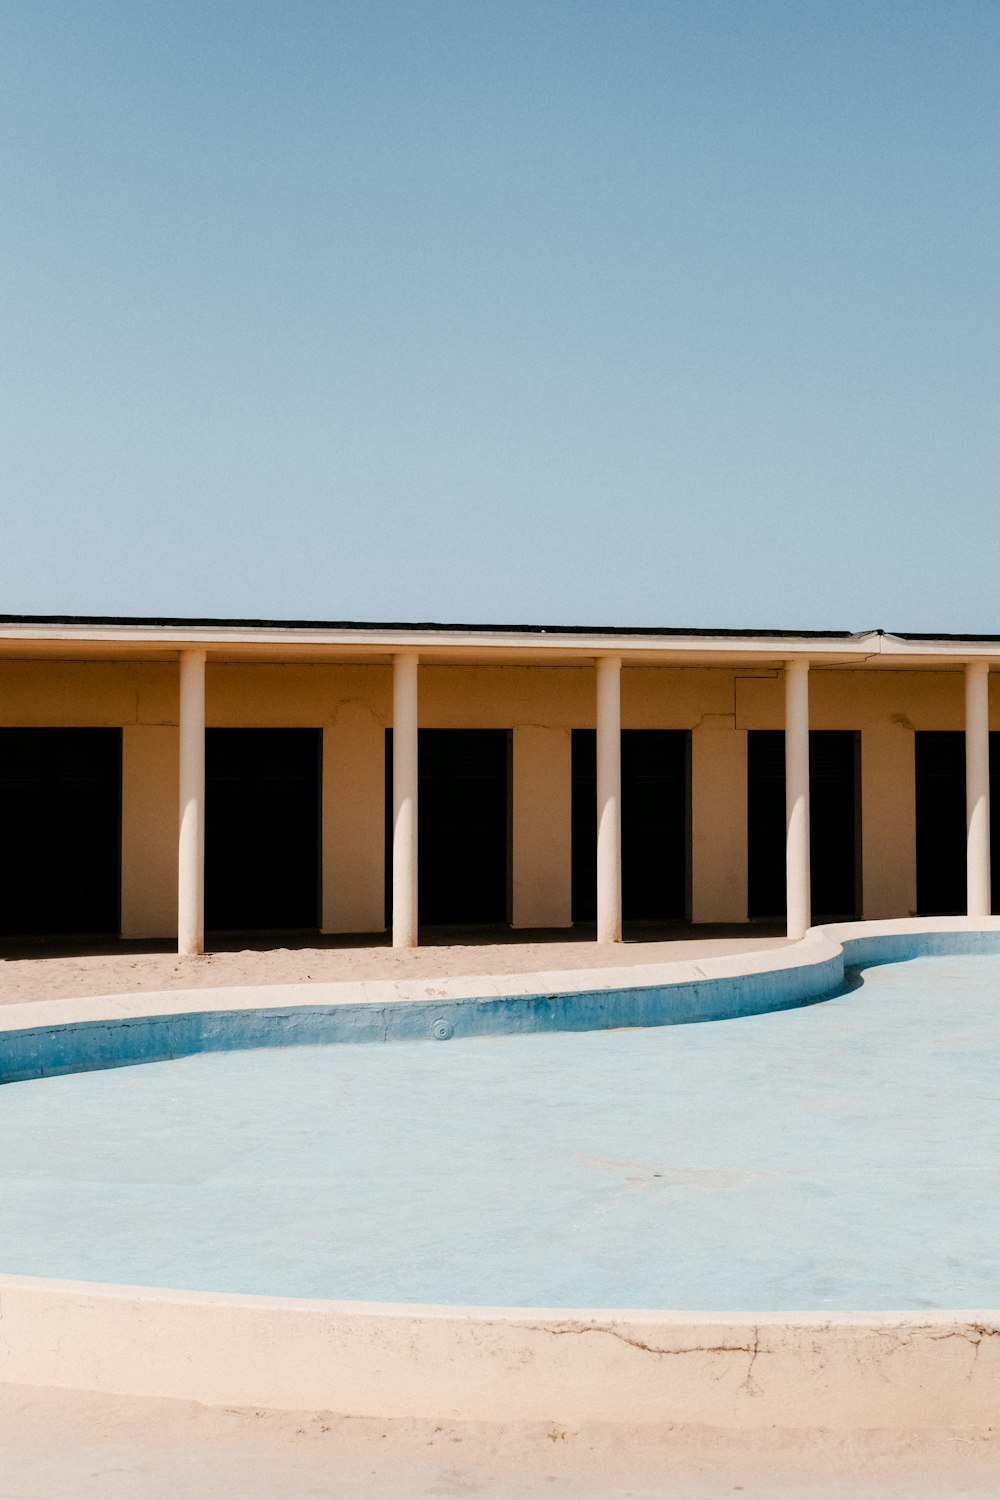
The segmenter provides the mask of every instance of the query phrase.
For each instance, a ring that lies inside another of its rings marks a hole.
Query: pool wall
[[[198,1009],[144,1016],[137,1014],[4,1031],[0,1045],[0,1083],[168,1059],[205,1052],[315,1044],[362,1044],[555,1031],[585,1031],[626,1027],[647,1027],[738,1018],[802,1005],[831,992],[843,981],[843,963],[834,954],[807,967],[733,977],[667,982],[653,985],[454,999],[400,998],[384,1003],[346,999],[327,1004],[319,1000],[291,1005],[253,1004],[231,1009]],[[206,992],[198,992],[198,1003],[205,1004]]]
[[[812,929],[805,939],[791,946],[720,959],[625,968],[479,977],[409,984],[379,983],[308,984],[168,992],[10,1006],[0,1009],[0,1083],[169,1059],[203,1052],[324,1043],[362,1044],[567,1030],[579,1031],[682,1024],[744,1017],[810,1004],[843,986],[846,969],[929,955],[1000,952],[1000,919],[939,918],[836,925]]]
[[[240,1296],[0,1275],[0,1381],[244,1407],[316,1410],[387,1419],[414,1417],[455,1420],[696,1424],[719,1428],[930,1429],[966,1431],[993,1427],[1000,1404],[1000,1311],[737,1313],[416,1306]],[[783,949],[694,964],[441,982],[437,985],[308,986],[124,996],[7,1007],[0,1018],[3,1077],[7,1080],[160,1059],[213,1049],[325,1041],[381,1041],[544,1030],[668,1024],[742,1016],[809,1003],[842,986],[846,968],[924,956],[1000,953],[1000,920],[929,919],[826,927]]]

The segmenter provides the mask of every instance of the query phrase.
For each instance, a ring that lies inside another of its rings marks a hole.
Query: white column
[[[392,932],[393,948],[412,948],[418,944],[418,656],[415,652],[395,655],[393,664],[393,813],[392,878],[393,903]]]
[[[180,654],[179,750],[178,935],[178,953],[184,955],[201,955],[204,950],[204,881],[205,719],[205,651],[191,650]]]
[[[986,662],[971,662],[965,668],[967,832],[967,910],[970,917],[987,917],[991,910],[989,746],[989,668]]]
[[[603,943],[620,942],[622,938],[621,857],[621,710],[620,693],[621,657],[600,657],[597,662],[596,725],[597,834],[597,941]]]
[[[811,922],[809,801],[809,743],[808,662],[803,660],[785,662],[786,843],[787,935],[794,940],[803,937]]]

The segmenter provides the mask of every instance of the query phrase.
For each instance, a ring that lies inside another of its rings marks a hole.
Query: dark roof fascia
[[[960,634],[933,632],[891,632],[899,639],[907,641],[993,643],[1000,641],[1000,635],[995,633],[981,634],[976,633]]]
[[[853,639],[855,632],[814,630],[600,626],[442,623],[438,622],[281,620],[216,618],[65,616],[0,614],[0,625],[74,626],[152,628],[229,628],[282,630],[395,631],[543,635],[576,635],[732,638]]]

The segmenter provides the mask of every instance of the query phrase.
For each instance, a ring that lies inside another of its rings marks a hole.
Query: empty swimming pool
[[[565,1307],[775,1310],[970,1307],[995,1305],[1000,1277],[1000,957],[921,958],[867,970],[862,982],[815,1006],[741,1019],[650,1029],[243,1051],[9,1084],[1,1089],[0,1268],[9,1273],[207,1290],[386,1301]]]

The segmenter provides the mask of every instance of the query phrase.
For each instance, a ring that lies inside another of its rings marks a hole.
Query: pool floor
[[[0,1088],[0,1268],[2,1272],[209,1290],[392,1301],[711,1310],[982,1308],[1000,1306],[1000,957],[925,958],[871,969],[855,989],[815,1006],[747,1019],[665,1028],[382,1045],[340,1045],[238,1052],[13,1084]]]

